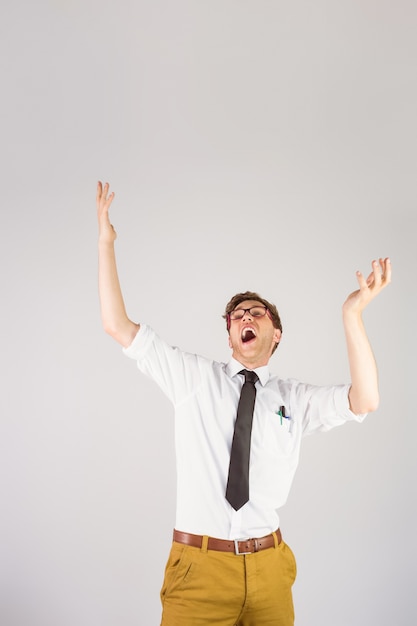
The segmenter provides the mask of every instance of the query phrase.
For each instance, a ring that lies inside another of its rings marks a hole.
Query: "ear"
[[[273,338],[274,338],[275,343],[279,343],[281,338],[282,333],[279,329],[275,329]]]
[[[228,340],[229,346],[232,350],[233,347],[231,341],[230,334],[228,336]]]

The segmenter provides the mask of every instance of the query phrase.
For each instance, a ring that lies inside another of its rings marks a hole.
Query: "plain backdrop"
[[[239,290],[256,290],[279,306],[284,328],[283,340],[271,363],[274,373],[318,384],[350,381],[340,314],[344,298],[357,287],[355,271],[369,272],[372,258],[391,256],[394,281],[366,311],[365,321],[379,366],[381,405],[361,426],[352,424],[304,440],[300,465],[288,503],[281,512],[282,533],[297,555],[299,573],[294,589],[297,626],[408,626],[416,621],[416,433],[414,404],[416,279],[417,5],[413,0],[122,0],[2,0],[0,12],[1,116],[1,381],[0,622],[2,626],[127,626],[160,624],[159,591],[174,524],[175,478],[172,407],[154,384],[145,379],[101,328],[98,302],[95,197],[97,179],[109,180],[117,194],[111,216],[116,229],[119,272],[130,318],[151,324],[171,344],[224,361],[230,357],[222,313],[229,297]]]

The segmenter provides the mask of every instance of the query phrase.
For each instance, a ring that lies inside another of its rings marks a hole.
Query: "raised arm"
[[[372,262],[372,271],[366,280],[360,272],[356,272],[359,289],[350,294],[343,305],[343,318],[351,377],[351,388],[349,394],[350,408],[354,413],[359,414],[376,410],[379,403],[378,379],[376,362],[366,333],[362,318],[362,313],[365,308],[391,281],[391,261],[387,258]]]
[[[117,236],[109,218],[109,209],[114,197],[114,192],[109,194],[109,186],[107,182],[104,186],[99,182],[97,188],[97,212],[99,231],[98,249],[99,253],[99,292],[102,322],[105,331],[124,347],[130,346],[140,326],[131,321],[127,316],[117,271],[114,245]]]

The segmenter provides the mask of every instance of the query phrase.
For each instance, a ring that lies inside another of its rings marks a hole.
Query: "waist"
[[[197,535],[180,531],[174,529],[173,534],[173,541],[179,543],[193,547],[202,548],[207,538],[207,550],[231,552],[237,555],[251,554],[266,549],[277,547],[282,541],[282,537],[280,529],[278,529],[272,533],[260,538],[245,538],[233,540],[225,540],[212,537],[206,537],[202,535]]]

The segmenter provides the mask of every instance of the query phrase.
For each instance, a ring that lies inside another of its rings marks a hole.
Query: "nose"
[[[244,309],[244,315],[242,319],[243,320],[248,319],[248,318],[252,320],[253,318],[251,314],[249,309]]]

